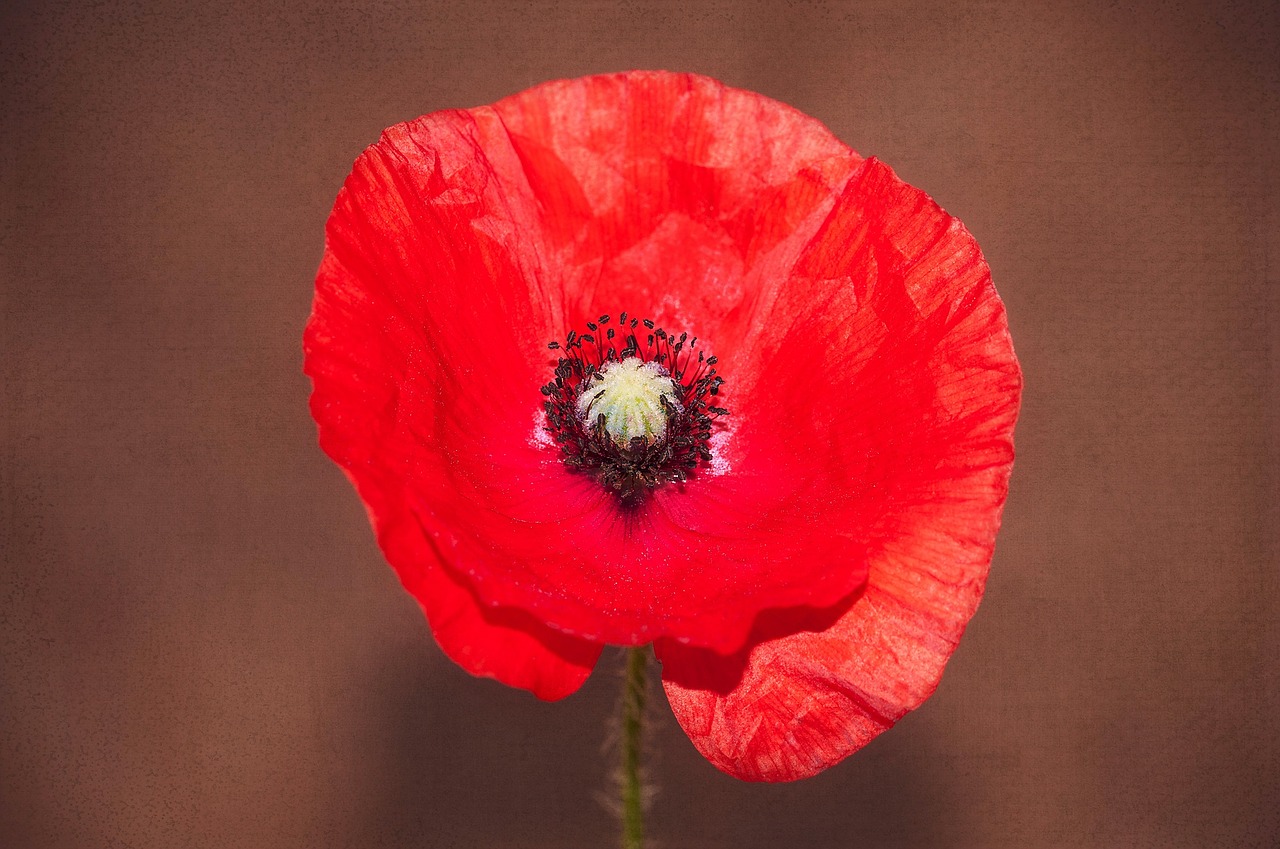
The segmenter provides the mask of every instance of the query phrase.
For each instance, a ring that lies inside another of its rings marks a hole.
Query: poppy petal
[[[528,690],[543,699],[559,699],[576,690],[589,675],[602,646],[564,635],[523,611],[479,602],[472,587],[450,570],[414,510],[414,487],[448,486],[439,449],[440,435],[454,419],[439,412],[440,400],[458,376],[442,367],[461,338],[493,347],[511,344],[512,333],[485,340],[492,331],[468,305],[497,298],[506,310],[529,319],[529,286],[501,286],[514,280],[513,271],[485,251],[486,241],[460,242],[460,249],[444,258],[452,267],[442,269],[440,256],[420,243],[441,236],[451,222],[449,208],[436,213],[441,228],[404,226],[413,217],[427,215],[421,199],[449,194],[460,207],[470,206],[485,183],[483,175],[454,171],[455,184],[436,181],[438,159],[421,152],[431,166],[401,168],[414,149],[389,145],[366,154],[340,194],[327,231],[326,254],[317,277],[316,299],[304,339],[306,370],[315,383],[310,409],[319,426],[321,446],[349,475],[365,503],[383,551],[408,591],[421,603],[442,650],[468,671]],[[469,298],[464,290],[441,288],[437,298],[415,282],[425,275],[473,273],[490,266],[494,285]],[[468,123],[452,113],[431,117],[439,135],[464,140]],[[490,411],[494,393],[455,393],[451,397],[480,409],[480,417]],[[525,346],[515,345],[506,369],[519,374]],[[442,326],[452,331],[429,333],[428,328]]]
[[[382,486],[353,478],[367,505],[381,549],[398,574],[407,592],[420,602],[438,645],[454,662],[475,676],[494,678],[504,684],[527,690],[542,700],[561,700],[579,689],[593,669],[603,648],[601,644],[580,640],[551,629],[522,610],[483,605],[470,587],[448,572],[423,530],[403,505],[409,501],[387,496],[396,491],[392,485]],[[341,452],[343,447],[331,441],[325,446],[330,453]]]
[[[763,640],[729,657],[665,641],[656,644],[664,669],[664,686],[676,716],[698,749],[719,768],[743,779],[777,781],[809,776],[846,757],[925,700],[934,691],[947,661],[982,595],[1013,458],[1012,435],[1021,385],[1002,306],[991,284],[988,269],[969,233],[922,192],[903,183],[885,166],[870,159],[796,271],[828,289],[832,322],[808,325],[805,334],[854,327],[863,345],[847,354],[848,391],[834,393],[838,411],[827,433],[850,445],[872,445],[860,477],[879,491],[876,508],[862,514],[870,567],[865,589],[833,625]],[[819,351],[848,350],[846,341],[827,335]],[[862,441],[873,426],[882,432],[876,441]],[[782,316],[789,309],[782,297],[776,310]]]
[[[507,685],[528,690],[542,700],[558,700],[575,692],[590,675],[602,651],[602,645],[577,639],[551,629],[521,609],[484,607],[475,597],[473,590],[441,566],[413,573],[422,581],[418,586],[405,586],[413,596],[421,601],[436,641],[451,659],[473,675],[493,678]],[[397,557],[402,562],[409,562],[411,557]]]
[[[808,220],[817,220],[861,159],[814,119],[776,100],[693,74],[639,71],[550,82],[500,101],[493,106],[522,165],[522,175],[541,213],[538,221],[554,264],[562,274],[567,319],[583,322],[610,310],[623,310],[717,341],[719,325],[749,309],[756,287],[745,275],[758,266],[768,266],[785,245],[803,242]]]

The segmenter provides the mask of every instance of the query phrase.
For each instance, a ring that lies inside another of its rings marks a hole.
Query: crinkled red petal
[[[929,423],[968,403],[928,365],[958,338],[969,304],[958,290],[941,292],[952,318],[877,281],[905,273],[891,247],[836,239],[847,210],[883,166],[868,166],[813,120],[766,98],[691,75],[635,73],[547,84],[487,108],[432,115],[391,129],[356,164],[332,215],[307,346],[307,370],[316,383],[313,407],[326,449],[355,479],[377,522],[383,509],[368,494],[376,489],[411,515],[453,579],[487,605],[517,609],[561,632],[592,642],[639,643],[661,638],[731,653],[740,648],[763,609],[831,605],[864,584],[876,531],[893,522],[898,501],[932,475]],[[625,310],[696,334],[721,357],[729,425],[712,440],[717,458],[688,486],[663,486],[640,511],[626,513],[591,480],[567,471],[541,427],[539,388],[554,366],[544,343],[598,315]],[[383,547],[401,575],[419,568],[408,553]],[[904,196],[907,220],[919,205]]]
[[[346,285],[348,274],[330,253],[322,264],[318,296],[306,336],[307,370],[316,383],[311,409],[320,427],[321,446],[350,475],[368,509],[380,546],[409,593],[421,603],[436,639],[447,655],[467,671],[527,690],[545,700],[557,700],[575,692],[588,677],[603,647],[552,629],[523,610],[480,604],[471,587],[447,568],[411,509],[412,501],[401,474],[420,454],[419,432],[398,426],[396,412],[406,370],[413,374],[422,355],[415,352],[416,335],[394,315],[379,319],[376,313],[352,308],[363,298],[378,296]],[[381,322],[380,329],[353,336],[351,331],[363,321]],[[430,373],[423,361],[421,374]]]
[[[923,194],[898,180],[887,167],[872,161],[850,184],[835,213],[796,270],[828,297],[828,316],[802,332],[815,335],[816,350],[843,361],[848,377],[837,420],[824,429],[848,450],[857,445],[865,463],[853,486],[869,486],[881,502],[858,529],[866,542],[870,566],[867,586],[833,624],[800,624],[793,632],[763,639],[728,657],[666,641],[657,643],[666,693],[676,716],[700,752],[725,772],[749,780],[783,781],[810,776],[851,754],[931,695],[983,591],[1013,458],[1012,433],[1022,384],[1002,309],[978,248],[964,228]],[[797,314],[801,305],[782,302],[778,315]],[[861,344],[849,345],[846,331]]]

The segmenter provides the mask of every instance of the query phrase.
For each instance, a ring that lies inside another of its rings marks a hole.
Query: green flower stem
[[[642,746],[643,718],[646,700],[646,679],[649,650],[647,646],[629,648],[627,655],[627,662],[622,703],[621,754],[622,849],[643,849],[644,842],[642,768]]]

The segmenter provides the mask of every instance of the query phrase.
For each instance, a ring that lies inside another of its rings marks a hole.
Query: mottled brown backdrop
[[[439,108],[482,104],[549,78],[642,67],[700,71],[783,100],[822,120],[856,150],[881,157],[963,219],[982,244],[1005,302],[1027,380],[1015,473],[987,596],[934,699],[860,753],[815,779],[782,787],[743,784],[717,773],[692,750],[658,696],[655,831],[666,847],[1272,847],[1280,845],[1280,750],[1277,615],[1278,170],[1280,43],[1275,3],[693,3],[212,3],[6,3],[0,14],[0,272],[3,284],[0,524],[0,846],[60,849],[218,847],[594,847],[611,845],[615,826],[595,798],[606,771],[599,749],[615,700],[616,674],[605,667],[570,700],[552,705],[459,672],[433,645],[418,609],[383,563],[352,487],[317,448],[299,350],[328,209],[355,156],[387,125]]]

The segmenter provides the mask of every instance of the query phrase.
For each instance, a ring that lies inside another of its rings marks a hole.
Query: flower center
[[[542,387],[548,429],[560,447],[564,462],[572,469],[591,475],[626,503],[638,503],[653,489],[665,483],[687,481],[700,462],[711,460],[709,441],[714,420],[729,411],[711,404],[724,381],[715,370],[717,358],[697,349],[697,337],[670,334],[649,320],[629,319],[623,312],[615,328],[608,315],[587,324],[588,333],[569,332],[564,343],[550,342],[549,348],[560,351],[552,382]]]
[[[679,412],[680,407],[676,384],[658,363],[632,356],[625,359],[608,361],[580,391],[575,405],[583,422],[589,425],[603,415],[603,428],[617,444],[627,446],[634,438],[658,442],[665,438],[668,417]]]

